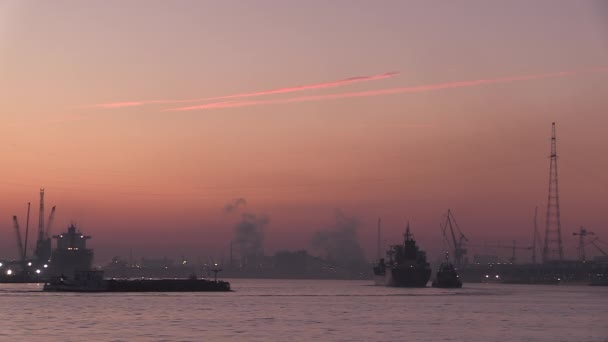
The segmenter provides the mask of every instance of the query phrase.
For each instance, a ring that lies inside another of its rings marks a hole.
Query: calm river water
[[[370,286],[369,281],[258,280],[230,279],[234,293],[177,293],[95,294],[43,293],[39,284],[18,285],[0,284],[0,341],[315,341],[559,341],[608,341],[608,287],[480,284],[466,284],[462,290],[444,290],[431,288],[405,289]]]

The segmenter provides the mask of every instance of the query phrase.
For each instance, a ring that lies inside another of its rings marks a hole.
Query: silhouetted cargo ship
[[[73,224],[68,227],[67,231],[61,234],[52,237],[58,241],[56,247],[51,253],[51,246],[50,239],[39,239],[35,254],[38,258],[9,263],[5,262],[0,262],[0,283],[36,283],[48,281],[51,277],[69,274],[72,275],[75,271],[91,269],[93,260],[93,250],[86,248],[86,241],[92,237],[84,236]],[[44,253],[39,251],[44,249]]]
[[[382,257],[373,269],[374,273],[374,278],[376,285],[392,286],[397,287],[425,287],[430,279],[431,273],[430,266],[426,259],[426,253],[419,249],[410,232],[409,222],[404,237],[404,243],[401,245],[393,245],[387,252],[387,261]]]
[[[53,236],[57,243],[57,248],[53,250],[51,255],[50,270],[51,276],[71,275],[78,271],[85,271],[91,269],[93,260],[93,251],[87,248],[86,243],[92,237],[83,235],[72,223],[68,228],[67,232]]]

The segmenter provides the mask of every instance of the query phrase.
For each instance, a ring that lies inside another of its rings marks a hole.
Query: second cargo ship
[[[426,253],[419,249],[410,231],[409,223],[408,222],[403,244],[395,245],[391,246],[385,255],[387,259],[381,258],[373,268],[375,284],[379,285],[399,287],[426,287],[431,275],[431,269],[426,257]]]

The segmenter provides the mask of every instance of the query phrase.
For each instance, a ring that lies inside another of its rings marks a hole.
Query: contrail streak
[[[96,104],[88,106],[86,107],[107,108],[116,108],[142,106],[149,104],[161,104],[184,103],[204,102],[205,101],[244,98],[289,93],[310,90],[322,89],[343,86],[355,83],[391,78],[399,74],[399,72],[387,72],[385,73],[369,76],[363,76],[353,77],[336,81],[313,84],[262,91],[236,94],[205,98],[180,100],[162,100],[136,101],[120,102]]]
[[[182,111],[203,110],[225,108],[234,108],[261,105],[270,104],[281,104],[302,102],[317,101],[348,98],[377,96],[384,95],[407,93],[423,92],[446,89],[469,87],[494,84],[507,83],[538,79],[563,77],[587,72],[607,72],[608,68],[599,68],[582,71],[565,71],[552,73],[515,76],[501,78],[472,80],[435,84],[416,86],[384,89],[345,93],[289,98],[285,99],[264,100],[242,101],[227,101],[210,103],[194,106],[174,108],[165,110],[166,111]]]

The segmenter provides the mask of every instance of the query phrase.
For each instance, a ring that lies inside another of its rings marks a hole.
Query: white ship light
[[[218,266],[218,264],[216,263],[213,264],[216,266]]]
[[[10,276],[11,274],[12,276],[12,272],[13,273],[11,269],[8,269],[6,272],[6,274]]]
[[[29,266],[32,266],[32,263],[30,262],[29,261],[27,265]]]
[[[38,268],[36,271],[37,274],[40,274],[41,272],[40,268],[39,270]]]
[[[489,278],[489,275],[485,275],[486,278]]]
[[[46,264],[44,264],[43,267],[46,268],[49,266]]]
[[[81,235],[80,238],[83,238],[83,235]]]
[[[0,261],[0,267],[4,266],[3,265]]]
[[[497,278],[499,278],[499,275],[494,276]]]

